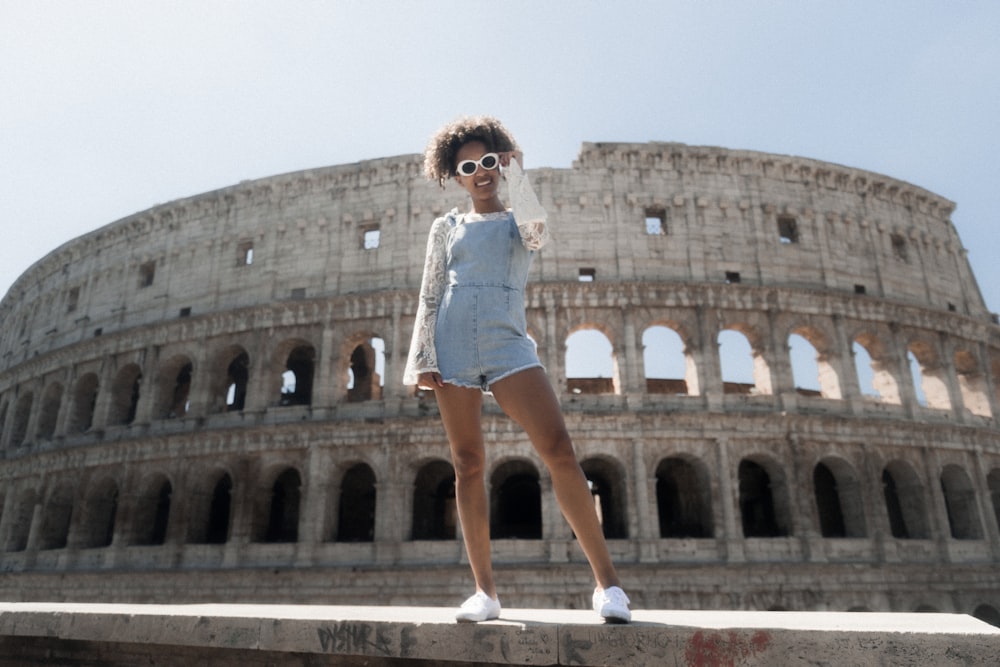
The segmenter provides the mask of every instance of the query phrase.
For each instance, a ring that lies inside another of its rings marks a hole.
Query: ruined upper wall
[[[950,216],[955,204],[926,190],[878,174],[804,158],[669,143],[585,144],[571,169],[540,169],[529,172],[550,215],[555,243],[540,253],[534,268],[534,281],[577,281],[583,274],[599,281],[732,282],[859,294],[983,318],[989,317]],[[23,273],[0,304],[2,365],[9,368],[33,353],[48,351],[101,334],[166,320],[280,301],[392,289],[418,289],[430,220],[454,206],[464,206],[464,194],[453,184],[442,190],[422,176],[420,155],[407,155],[269,177],[174,201],[127,217],[62,245]]]

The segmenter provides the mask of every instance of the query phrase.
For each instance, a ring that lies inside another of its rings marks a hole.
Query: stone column
[[[622,386],[622,393],[629,394],[645,394],[645,380],[641,348],[638,344],[633,311],[627,308],[622,308],[622,316],[624,324],[623,331],[624,339],[622,349],[623,354],[620,360],[620,367],[625,371],[621,374]]]
[[[717,534],[717,541],[725,550],[723,555],[727,562],[736,563],[745,561],[743,542],[742,526],[739,515],[739,507],[738,480],[734,475],[734,469],[730,460],[728,449],[731,443],[725,438],[716,438],[715,443],[718,464],[717,471],[717,476],[719,480],[719,509],[715,513],[716,517],[721,516],[721,534]],[[736,488],[733,487],[736,480]]]

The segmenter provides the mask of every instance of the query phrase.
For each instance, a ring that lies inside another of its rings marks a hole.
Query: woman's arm
[[[549,226],[547,220],[547,213],[540,203],[526,175],[523,171],[520,164],[520,154],[505,153],[506,160],[502,160],[502,164],[506,161],[506,177],[509,189],[510,205],[524,245],[529,250],[537,250],[544,246],[550,239]]]
[[[423,388],[434,388],[430,386],[423,386],[428,380],[419,376],[438,372],[434,335],[438,309],[442,293],[446,285],[445,260],[447,236],[450,228],[448,217],[437,218],[433,224],[428,238],[425,262],[414,327],[403,380],[404,385],[420,384]]]

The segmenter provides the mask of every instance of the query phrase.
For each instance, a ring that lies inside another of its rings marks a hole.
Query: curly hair
[[[439,129],[431,139],[425,151],[424,164],[424,173],[431,180],[436,180],[443,188],[446,181],[456,175],[455,166],[455,156],[462,146],[471,141],[481,141],[490,152],[504,152],[518,150],[517,142],[498,119],[488,116],[460,117]]]

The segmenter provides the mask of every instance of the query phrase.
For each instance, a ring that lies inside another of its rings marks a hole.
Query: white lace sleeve
[[[428,240],[423,274],[413,332],[403,379],[405,385],[417,385],[418,375],[425,372],[438,371],[434,335],[437,313],[440,299],[446,285],[445,261],[447,238],[450,227],[447,216],[434,220]]]
[[[544,246],[550,239],[549,228],[547,221],[547,213],[540,203],[527,178],[516,159],[512,159],[505,172],[509,189],[509,195],[510,205],[521,236],[523,245],[529,250],[537,250]]]

